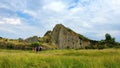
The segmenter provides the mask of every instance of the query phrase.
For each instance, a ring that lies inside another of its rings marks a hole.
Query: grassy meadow
[[[0,68],[120,68],[120,49],[111,49],[95,50],[55,50],[41,51],[36,53],[31,51],[14,50],[8,50],[0,49]]]

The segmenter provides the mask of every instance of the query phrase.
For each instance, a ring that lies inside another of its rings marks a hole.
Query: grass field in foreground
[[[120,49],[112,49],[96,50],[53,50],[43,51],[36,53],[35,53],[31,51],[12,50],[6,50],[0,49],[0,68],[120,68]]]

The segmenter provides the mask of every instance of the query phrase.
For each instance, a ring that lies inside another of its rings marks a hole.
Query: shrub
[[[105,47],[105,45],[98,45],[98,49],[104,49]]]
[[[13,44],[11,43],[7,43],[6,48],[9,49],[13,49]]]
[[[36,43],[32,43],[32,47],[37,47],[41,44],[38,42],[34,42]]]

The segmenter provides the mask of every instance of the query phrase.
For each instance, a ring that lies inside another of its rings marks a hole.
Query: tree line
[[[84,47],[87,49],[99,49],[112,48],[120,48],[120,43],[115,41],[115,38],[113,37],[108,33],[106,33],[105,36],[105,40],[96,41],[94,40],[89,41],[91,42],[91,45]]]

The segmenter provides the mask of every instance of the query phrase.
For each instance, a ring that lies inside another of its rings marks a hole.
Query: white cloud
[[[9,24],[16,25],[17,25],[21,24],[21,20],[18,18],[5,18],[2,20]]]
[[[84,7],[74,7],[76,8],[72,8],[70,11],[70,15],[74,14],[79,12],[79,13],[84,11]]]
[[[3,18],[0,22],[0,24],[7,24],[16,25],[20,25],[21,24],[21,20],[18,18]]]
[[[28,10],[23,10],[23,13],[26,13],[30,15],[31,16],[35,17],[39,14],[34,11]]]
[[[55,1],[50,3],[49,3],[43,6],[43,9],[48,10],[57,11],[55,12],[64,11],[66,9],[66,5],[60,1]]]
[[[5,28],[3,24],[1,27],[0,25],[0,31],[3,32],[14,33],[15,33],[15,31],[10,29],[8,26],[6,29],[6,26]]]
[[[4,24],[4,22],[2,21],[0,21],[0,24]]]

